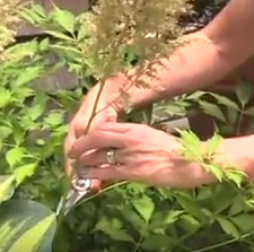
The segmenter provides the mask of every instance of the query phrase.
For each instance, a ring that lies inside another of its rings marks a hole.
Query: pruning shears
[[[101,186],[101,181],[97,179],[88,179],[86,175],[86,171],[85,169],[81,169],[77,170],[75,169],[71,179],[71,187],[65,199],[63,196],[58,205],[56,213],[58,215],[62,212],[65,217],[69,212],[72,207],[73,206],[82,198],[86,195],[90,193],[94,193],[99,191]]]

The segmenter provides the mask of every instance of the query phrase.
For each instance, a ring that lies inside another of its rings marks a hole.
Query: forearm
[[[247,179],[250,181],[254,179],[254,157],[253,152],[251,146],[254,146],[254,134],[249,136],[241,137],[238,138],[224,139],[219,146],[216,152],[217,154],[214,161],[217,165],[223,169],[230,166],[235,168],[240,169],[247,175]],[[188,172],[189,180],[186,182],[190,183],[182,186],[184,187],[194,187],[199,186],[203,184],[208,184],[216,181],[216,179],[213,175],[206,173],[204,169],[196,163],[188,163],[189,169],[185,167],[185,171],[188,170],[188,171],[192,170],[192,172]],[[203,143],[205,148],[206,144],[207,143]],[[192,174],[192,178],[190,178],[190,174]]]
[[[119,97],[120,90],[125,89],[129,96],[129,102],[134,106],[142,105],[156,101],[166,97],[171,97],[182,94],[202,88],[213,83],[221,78],[234,68],[238,63],[231,58],[229,59],[228,55],[219,49],[218,45],[215,46],[207,37],[200,33],[194,34],[202,38],[190,38],[190,42],[184,46],[177,49],[173,55],[163,60],[163,62],[166,67],[162,67],[161,65],[156,65],[157,75],[157,80],[151,80],[148,76],[144,75],[139,79],[149,84],[150,88],[139,88],[129,81],[123,81],[124,77],[121,74],[122,81],[112,82],[112,87],[109,87],[111,100],[115,97]],[[122,100],[118,98],[114,100],[120,109],[124,106]],[[129,74],[133,75],[134,68]]]

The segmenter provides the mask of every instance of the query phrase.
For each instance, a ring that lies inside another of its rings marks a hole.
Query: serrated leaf
[[[154,203],[150,197],[144,194],[141,198],[135,199],[132,200],[131,203],[132,204],[134,208],[146,222],[149,222],[150,218],[151,219],[154,209],[155,208]]]
[[[177,195],[176,199],[177,201],[182,207],[185,210],[190,214],[195,217],[199,220],[203,222],[206,222],[207,219],[205,215],[202,211],[199,206],[195,204],[196,203],[183,196]]]
[[[0,140],[4,140],[5,139],[12,133],[12,129],[10,127],[4,126],[0,126]]]
[[[132,241],[132,237],[123,229],[122,228],[122,223],[117,219],[107,219],[106,217],[102,217],[96,225],[95,229],[103,232],[108,235],[113,239],[119,241]]]
[[[37,163],[30,163],[32,164],[28,164],[20,166],[16,168],[15,169],[13,172],[17,182],[17,186],[18,185],[24,181],[27,177],[31,177],[34,173],[37,166]]]
[[[52,112],[47,115],[45,119],[44,117],[44,124],[50,127],[52,127],[60,125],[63,123],[63,111],[59,111],[61,112]]]
[[[141,245],[142,248],[146,250],[144,251],[170,251],[170,245],[174,244],[175,240],[169,236],[168,235],[160,234],[152,234],[145,238]]]
[[[31,84],[29,83],[39,77],[42,72],[42,68],[37,66],[34,67],[28,67],[24,69],[22,70],[24,71],[20,71],[19,75],[16,80],[13,80],[11,84],[11,85],[13,89],[18,88],[21,86]]]
[[[79,28],[77,37],[78,41],[80,41],[84,39],[88,35],[87,32],[87,27],[83,25]]]
[[[12,96],[10,91],[6,89],[2,88],[0,90],[0,108],[3,108],[10,104],[12,101]]]
[[[149,225],[149,229],[153,230],[159,227],[163,227],[168,226],[168,225],[176,222],[181,216],[185,211],[181,210],[170,210],[172,211],[167,212],[169,211],[163,212],[164,211],[156,212],[155,213],[152,219],[151,218],[151,222]]]
[[[204,95],[207,93],[202,91],[201,91],[197,91],[187,96],[186,99],[191,100],[197,101],[198,100]]]
[[[70,12],[66,10],[61,9],[55,5],[54,5],[53,18],[55,22],[56,22],[67,31],[71,33],[75,32],[74,31],[75,20],[75,16]]]
[[[207,172],[211,173],[212,175],[216,177],[216,178],[219,182],[223,182],[222,181],[224,177],[224,174],[222,169],[219,167],[213,164],[204,164],[203,166]]]
[[[239,195],[236,195],[231,203],[230,210],[229,209],[230,216],[238,214],[242,212],[244,208],[244,204],[242,195],[241,194],[237,194]]]
[[[243,108],[246,105],[250,99],[251,96],[253,92],[252,93],[252,88],[251,84],[245,81],[241,81],[238,85],[236,90],[236,94],[238,99],[240,102]]]
[[[228,98],[228,97],[213,93],[210,92],[209,94],[216,99],[219,104],[223,105],[228,108],[235,109],[233,110],[239,111],[239,106],[236,104],[238,103],[236,103]]]
[[[254,231],[254,218],[253,214],[246,214],[239,215],[231,218],[231,220],[243,233],[252,232]]]
[[[15,190],[16,184],[15,177],[12,175],[2,175],[4,176],[0,176],[0,204],[5,201],[11,198]]]
[[[10,149],[11,150],[7,151],[6,156],[5,156],[7,161],[10,166],[10,167],[14,167],[19,161],[21,161],[25,153],[25,150],[23,148],[19,147],[14,147],[16,148]]]
[[[219,135],[215,134],[207,141],[207,153],[210,157],[211,156],[215,153],[216,149],[219,145],[222,139]]]
[[[176,131],[180,136],[180,138],[178,140],[181,144],[183,148],[181,151],[182,156],[187,160],[193,160],[201,162],[203,159],[203,158],[200,151],[201,149],[201,143],[199,139],[195,133],[191,131],[183,130],[176,129]]]
[[[216,219],[220,225],[222,229],[225,233],[234,237],[239,237],[239,233],[237,228],[231,221],[221,217],[217,217]]]
[[[43,103],[42,105],[41,103],[39,104],[35,104],[33,107],[27,108],[26,112],[25,110],[26,116],[27,116],[33,121],[34,121],[43,114],[45,108]]]
[[[70,41],[73,39],[67,35],[66,35],[63,33],[55,31],[49,30],[47,30],[44,32],[52,36],[57,39],[68,41]]]
[[[225,117],[222,111],[219,106],[205,101],[200,101],[200,106],[203,111],[203,112],[216,118],[222,121],[223,122],[227,122]]]

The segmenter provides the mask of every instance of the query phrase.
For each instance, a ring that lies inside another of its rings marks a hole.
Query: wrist
[[[243,137],[227,139],[222,140],[215,153],[216,153],[213,162],[218,167],[222,169],[231,168],[239,169],[246,175],[248,180],[253,180],[254,176],[254,157],[251,148],[246,148],[246,146],[252,146],[254,143],[254,135],[251,136]],[[185,179],[188,181],[182,181],[183,187],[191,188],[203,185],[212,183],[218,181],[213,174],[206,171],[204,167],[196,162],[183,161],[183,170],[187,171],[185,177],[189,175],[189,179],[184,178],[183,176],[178,179],[182,180]],[[207,142],[202,142],[202,149],[206,150],[207,146]]]

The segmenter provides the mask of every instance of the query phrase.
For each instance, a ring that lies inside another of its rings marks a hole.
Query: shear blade
[[[64,200],[64,197],[62,197],[58,205],[56,213],[58,216],[61,212],[65,216],[67,215],[72,207],[86,194],[88,193],[86,192],[82,192],[82,193],[75,191],[77,190],[71,189],[68,194],[66,200]]]

